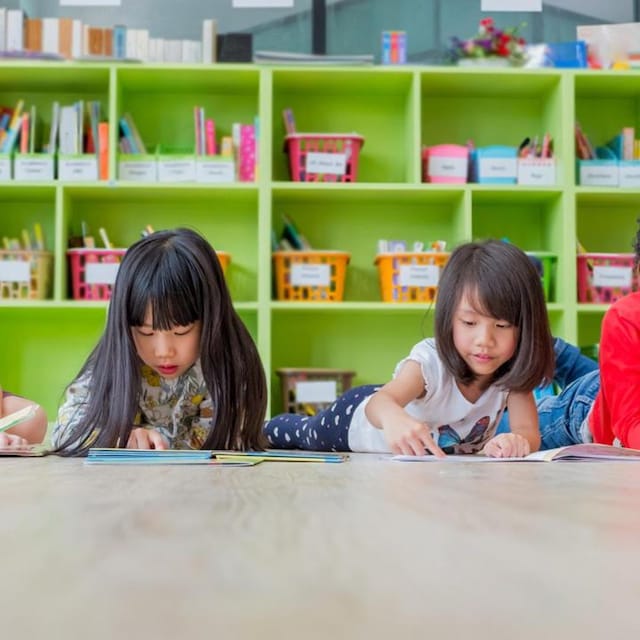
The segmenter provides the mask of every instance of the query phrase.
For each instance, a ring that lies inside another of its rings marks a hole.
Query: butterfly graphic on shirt
[[[489,426],[491,421],[489,416],[484,416],[477,421],[466,436],[463,438],[449,425],[443,425],[438,428],[438,445],[446,454],[455,453],[470,453],[474,452],[479,448],[472,446],[483,442],[485,434]]]

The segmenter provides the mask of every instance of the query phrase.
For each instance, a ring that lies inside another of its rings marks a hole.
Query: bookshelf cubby
[[[43,301],[0,300],[0,381],[4,387],[40,401],[53,421],[60,397],[102,330],[107,303],[71,300],[66,252],[70,235],[77,234],[83,220],[94,230],[105,225],[115,246],[130,246],[148,223],[157,229],[186,225],[201,231],[215,247],[232,255],[227,277],[236,308],[257,342],[270,382],[271,412],[281,411],[280,383],[275,369],[286,367],[321,367],[356,370],[354,385],[387,381],[397,361],[422,337],[433,334],[433,316],[430,304],[382,303],[374,261],[378,238],[446,242],[449,248],[473,238],[504,237],[526,250],[557,254],[555,286],[547,307],[554,333],[583,346],[597,342],[605,305],[576,302],[576,236],[589,251],[630,252],[640,210],[640,190],[576,186],[573,126],[576,119],[596,142],[605,141],[625,126],[640,127],[640,73],[578,70],[524,70],[409,67],[307,68],[242,65],[148,65],[21,62],[4,61],[0,63],[0,104],[13,107],[19,99],[38,106],[39,126],[48,132],[52,103],[97,100],[110,124],[109,180],[95,183],[0,182],[0,236],[19,236],[22,229],[41,223],[48,250],[54,252],[53,297]],[[174,184],[122,182],[117,179],[117,121],[124,112],[131,113],[147,146],[186,150],[192,145],[193,106],[203,106],[216,123],[218,135],[230,135],[232,122],[260,120],[258,180],[254,183]],[[421,145],[456,143],[519,145],[525,136],[541,136],[546,130],[553,136],[557,181],[550,187],[479,184],[426,184],[421,182]],[[344,250],[351,254],[343,303],[277,301],[273,292],[270,231],[282,232],[282,213],[291,217],[315,249]],[[365,137],[355,184],[291,182],[283,142],[285,133],[281,110],[293,108],[298,132],[357,133]]]

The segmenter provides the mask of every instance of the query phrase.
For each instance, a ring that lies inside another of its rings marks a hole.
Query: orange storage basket
[[[50,296],[52,263],[53,257],[52,252],[28,250],[0,250],[0,299],[44,299]]]
[[[226,274],[227,269],[231,260],[231,256],[229,253],[222,251],[216,251],[217,256],[223,272]]]
[[[314,134],[299,133],[286,135],[285,140],[285,150],[289,156],[291,180],[306,182],[355,182],[357,177],[359,153],[364,143],[364,138],[356,134]],[[327,171],[309,171],[310,153],[325,154],[324,159],[327,165]]]
[[[350,257],[349,252],[308,250],[310,251],[275,251],[272,256],[276,281],[276,295],[278,300],[311,302],[312,301],[334,302],[343,300],[346,270]]]
[[[408,302],[429,303],[434,301],[436,297],[440,272],[448,260],[450,254],[446,252],[395,252],[393,253],[382,253],[377,256],[375,262],[378,268],[381,295],[384,302]]]

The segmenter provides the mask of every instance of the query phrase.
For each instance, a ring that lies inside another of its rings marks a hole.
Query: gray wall
[[[183,0],[179,4],[172,0],[121,0],[121,7],[96,7],[90,8],[60,7],[59,0],[0,0],[2,6],[23,7],[30,16],[73,16],[95,26],[109,26],[120,23],[135,28],[148,28],[152,37],[200,39],[202,19],[217,18],[219,32],[250,31],[254,34],[254,49],[269,49],[308,53],[311,48],[311,29],[310,12],[313,0],[295,0],[295,9],[233,9],[231,0]],[[380,32],[385,29],[399,29],[407,31],[409,61],[439,62],[453,35],[464,37],[474,34],[481,16],[480,0],[328,0],[327,31],[327,48],[329,53],[380,53]],[[599,0],[548,0],[542,13],[501,12],[493,14],[500,25],[527,23],[521,34],[530,42],[574,40],[576,25],[606,22],[631,22],[634,17],[634,0],[616,0],[610,3]]]

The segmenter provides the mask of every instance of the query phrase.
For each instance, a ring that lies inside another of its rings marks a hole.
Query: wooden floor
[[[80,459],[3,459],[0,487],[0,540],[3,560],[0,575],[1,638],[96,640],[108,639],[367,638],[510,638],[611,639],[636,637],[640,629],[640,463],[603,463],[424,464],[392,462],[363,453],[342,464],[265,463],[252,468],[86,466]]]

